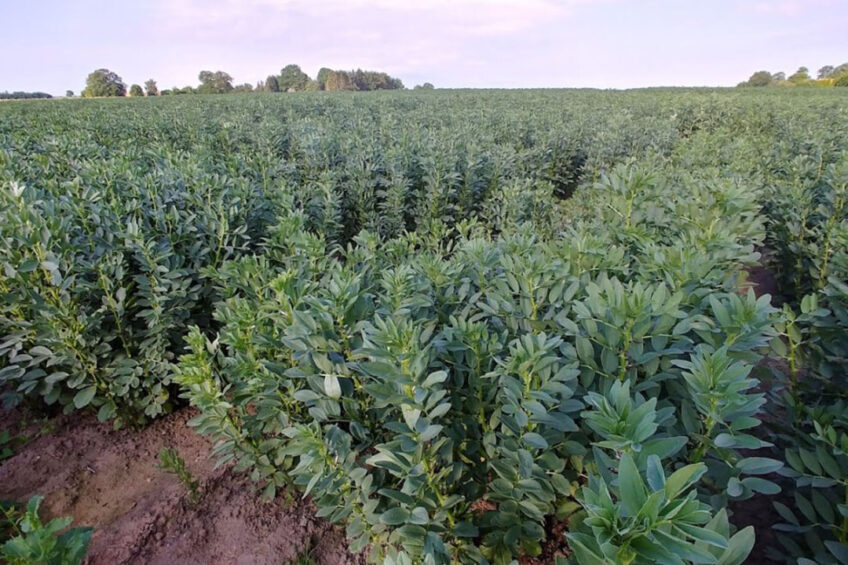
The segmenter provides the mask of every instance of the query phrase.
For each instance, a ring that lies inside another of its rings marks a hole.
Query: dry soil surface
[[[214,461],[209,459],[210,443],[193,432],[186,423],[195,413],[186,409],[156,422],[142,430],[113,430],[109,424],[99,424],[93,416],[65,415],[50,421],[51,431],[16,449],[17,453],[0,464],[0,499],[24,501],[36,493],[46,496],[41,509],[47,517],[72,515],[75,525],[95,528],[86,564],[293,564],[298,557],[308,553],[317,565],[361,565],[363,558],[348,553],[343,532],[314,516],[315,509],[307,500],[288,505],[279,499],[271,503],[263,503],[255,486],[248,479],[223,468],[214,469]],[[192,473],[201,481],[202,499],[196,505],[190,502],[188,493],[175,476],[155,468],[161,448],[172,447],[182,455]],[[22,411],[0,412],[0,429],[10,428],[14,436],[23,426],[29,434],[37,433],[38,425],[28,424]]]

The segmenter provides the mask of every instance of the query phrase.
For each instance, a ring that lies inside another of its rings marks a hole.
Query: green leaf
[[[780,469],[784,465],[781,461],[773,459],[761,457],[753,457],[740,460],[736,464],[736,468],[743,473],[751,475],[756,475],[772,473]]]
[[[586,363],[594,360],[594,351],[590,340],[582,336],[577,336],[575,339],[575,344],[577,353],[580,360]]]
[[[647,497],[647,490],[633,459],[628,452],[622,455],[619,465],[619,472],[618,476],[619,488],[621,499],[631,516],[635,515],[646,501]]]
[[[453,534],[458,537],[473,538],[480,534],[477,526],[469,522],[465,521],[459,521],[454,527]]]
[[[419,439],[422,442],[428,442],[435,438],[442,430],[444,426],[438,425],[430,425],[420,434]]]
[[[696,540],[719,548],[724,549],[728,547],[728,540],[722,535],[709,529],[684,523],[674,525],[683,532]]]
[[[401,507],[395,507],[380,515],[380,522],[387,525],[394,526],[402,524],[406,522],[410,515],[409,511]]]
[[[338,379],[336,375],[330,374],[326,374],[324,377],[324,390],[326,395],[330,398],[336,400],[341,397],[341,387]]]
[[[446,381],[448,377],[447,371],[436,371],[428,376],[422,384],[422,388],[429,388],[436,384],[442,383]]]
[[[799,454],[802,460],[806,466],[812,473],[817,475],[821,475],[822,469],[816,457],[810,452],[804,449],[799,449]]]
[[[781,492],[780,486],[773,482],[757,477],[746,477],[740,482],[746,487],[753,491],[768,495],[774,495]]]
[[[682,558],[697,564],[710,564],[714,563],[715,558],[705,550],[691,543],[656,528],[652,534],[663,548]]]
[[[40,356],[47,357],[52,356],[51,350],[43,346],[36,346],[30,349],[30,354],[34,356]]]
[[[787,506],[779,502],[774,501],[773,505],[776,510],[781,517],[792,525],[799,526],[800,524],[798,519]]]
[[[672,473],[666,480],[665,488],[667,497],[671,500],[677,497],[677,495],[686,489],[700,478],[706,471],[706,466],[702,463],[697,463],[688,465]]]
[[[840,563],[844,565],[848,565],[848,545],[843,544],[836,541],[829,540],[824,542],[824,543],[828,550]]]
[[[97,388],[95,385],[92,385],[83,389],[76,393],[73,399],[74,406],[78,409],[80,409],[88,405],[92,400],[96,394]]]
[[[726,490],[728,495],[732,497],[738,497],[742,495],[744,491],[744,486],[740,480],[736,477],[731,477],[728,481]]]
[[[583,534],[567,534],[566,536],[570,547],[573,551],[579,565],[609,565],[606,559],[592,551],[587,545],[589,537]]]
[[[321,398],[318,394],[311,390],[307,389],[302,389],[297,391],[292,395],[294,399],[303,402],[308,402],[317,400]]]
[[[747,558],[754,546],[755,540],[755,534],[752,526],[748,526],[734,535],[729,541],[727,549],[722,553],[715,565],[741,565]]]
[[[418,421],[422,411],[406,404],[402,404],[401,407],[402,414],[405,422],[408,428],[413,431],[415,430],[415,426]]]
[[[532,432],[528,432],[523,435],[522,438],[525,443],[531,447],[539,449],[547,449],[549,446],[546,440],[540,434]]]
[[[650,455],[647,460],[647,467],[646,476],[648,484],[652,491],[656,491],[663,490],[665,486],[665,474],[659,457],[655,455]]]
[[[430,518],[425,508],[418,506],[413,509],[409,517],[409,521],[411,524],[422,525],[429,523]]]

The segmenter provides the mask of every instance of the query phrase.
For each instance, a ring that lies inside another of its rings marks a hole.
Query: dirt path
[[[348,555],[343,532],[314,517],[314,509],[307,501],[288,506],[281,500],[265,505],[251,482],[222,468],[214,469],[214,461],[208,459],[210,443],[196,435],[185,423],[194,413],[184,410],[156,422],[145,429],[112,431],[110,424],[99,424],[94,417],[75,414],[51,420],[52,431],[17,449],[17,453],[0,464],[0,499],[24,501],[34,494],[46,495],[42,508],[49,517],[73,515],[75,525],[95,527],[86,564],[283,564],[290,563],[307,553],[317,565],[351,565],[363,563],[361,557]],[[155,468],[162,447],[177,448],[193,474],[202,481],[203,500],[192,506],[186,490],[174,476]],[[24,416],[18,411],[0,413],[0,429],[11,428],[14,434]]]

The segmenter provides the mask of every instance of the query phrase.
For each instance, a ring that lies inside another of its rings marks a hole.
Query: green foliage
[[[569,520],[569,544],[577,561],[740,563],[751,548],[752,531],[732,532],[728,503],[779,492],[799,493],[784,519],[783,557],[836,560],[845,538],[839,503],[841,492],[844,379],[848,310],[845,199],[846,127],[837,93],[809,89],[802,108],[790,89],[763,89],[755,93],[715,91],[587,92],[431,92],[154,99],[142,105],[119,101],[10,104],[0,108],[0,381],[7,401],[40,400],[70,409],[92,409],[117,423],[141,423],[179,406],[181,394],[200,410],[192,425],[216,440],[215,455],[262,484],[266,497],[300,492],[313,498],[320,515],[344,526],[352,547],[386,563],[508,562],[541,553],[553,519]],[[747,271],[763,261],[778,274],[781,309],[751,291]],[[327,90],[356,88],[357,74],[325,71],[316,82]],[[786,356],[786,376],[774,359],[758,367],[764,355]]]
[[[265,81],[264,86],[264,90],[270,92],[280,92],[280,88],[278,78],[276,75],[269,75]]]
[[[190,503],[196,504],[201,499],[200,482],[195,478],[187,467],[185,461],[180,455],[178,451],[172,448],[161,448],[159,455],[159,462],[157,468],[168,472],[174,474],[188,491]]]
[[[143,97],[144,95],[144,91],[143,91],[141,86],[137,84],[133,84],[130,88],[129,91],[129,95],[132,97]]]
[[[574,560],[581,565],[675,563],[682,562],[739,565],[744,562],[753,547],[754,533],[750,526],[730,537],[726,512],[723,510],[711,518],[709,506],[698,501],[692,488],[707,468],[701,463],[684,466],[667,476],[658,457],[652,454],[647,458],[644,479],[630,454],[625,453],[619,462],[616,486],[611,487],[601,478],[591,478],[588,485],[583,488],[580,500],[585,512],[578,526],[567,536],[574,553]]]
[[[57,518],[45,524],[40,518],[38,512],[43,496],[34,496],[27,504],[26,508],[22,510],[14,505],[0,505],[3,516],[0,520],[0,530],[3,534],[3,542],[0,548],[0,557],[10,565],[27,565],[36,564],[59,565],[78,565],[85,557],[93,531],[91,528],[80,528],[68,529],[73,520],[69,517]]]
[[[846,401],[842,399],[833,404],[806,410],[814,431],[799,439],[798,446],[787,447],[785,457],[789,465],[784,474],[793,479],[797,489],[793,494],[794,510],[779,502],[773,503],[783,522],[775,526],[779,531],[791,533],[795,536],[780,538],[785,550],[794,558],[813,557],[817,563],[830,564],[843,563],[848,550],[848,506],[845,502],[848,491],[848,421],[845,417]]]
[[[197,93],[202,94],[224,94],[233,91],[232,77],[224,71],[215,71],[215,72],[204,70],[199,73],[200,84],[197,89]]]
[[[277,79],[278,91],[286,92],[293,91],[305,91],[310,80],[309,76],[301,70],[299,66],[295,64],[289,64],[282,69],[280,74]]]
[[[86,80],[86,86],[82,93],[82,97],[86,98],[99,97],[117,97],[126,95],[126,86],[117,74],[107,69],[99,69],[89,74]]]
[[[749,449],[758,447],[743,437],[713,445],[718,432],[754,428],[761,397],[746,395],[752,350],[766,347],[771,337],[768,301],[726,293],[727,271],[706,280],[693,293],[673,292],[650,271],[638,268],[643,255],[631,234],[651,234],[656,246],[672,248],[701,230],[689,221],[658,226],[649,221],[660,191],[627,190],[643,174],[624,168],[615,170],[608,187],[598,186],[584,196],[607,201],[606,209],[631,209],[631,224],[611,227],[604,216],[584,217],[583,231],[606,237],[587,249],[584,233],[560,233],[561,240],[547,241],[511,233],[488,238],[465,228],[451,243],[428,243],[430,251],[410,255],[406,250],[427,234],[411,234],[386,241],[363,231],[346,247],[327,257],[325,242],[304,230],[308,215],[302,210],[280,224],[266,257],[240,260],[217,272],[220,286],[231,292],[215,313],[222,326],[214,342],[195,329],[189,336],[190,353],[180,362],[178,379],[202,413],[192,424],[219,440],[216,450],[223,461],[234,459],[266,485],[266,494],[294,484],[317,503],[320,515],[345,524],[354,551],[370,545],[373,560],[409,559],[440,563],[453,559],[507,563],[519,555],[538,555],[545,535],[543,521],[571,502],[582,471],[605,480],[611,460],[599,450],[588,458],[587,439],[598,433],[597,448],[636,453],[643,466],[652,455],[670,461],[704,457],[706,449],[686,445],[687,425],[699,425],[687,393],[679,391],[691,379],[696,406],[713,406],[712,397],[727,401],[704,414],[720,422],[702,440],[710,454],[710,484],[727,498],[749,497],[751,490],[735,492],[730,479],[773,471],[780,462],[738,456],[735,442]],[[735,245],[703,246],[695,261],[735,267],[749,258],[750,244],[763,236],[739,223],[740,229],[722,235]],[[754,205],[753,197],[716,198],[725,186],[712,193],[693,191],[705,217],[728,217],[728,206],[744,216]],[[673,219],[693,203],[663,199]],[[700,382],[702,363],[711,363],[707,383]],[[620,242],[622,253],[608,253],[610,239]],[[480,503],[497,510],[475,511]],[[580,412],[587,403],[597,411]]]
[[[0,100],[9,100],[32,99],[47,99],[52,98],[52,95],[42,92],[30,92],[16,91],[12,92],[4,91],[0,93]]]
[[[147,96],[156,96],[160,95],[159,89],[155,80],[151,78],[147,80],[144,84],[145,92]]]
[[[748,81],[740,84],[740,86],[760,87],[772,85],[774,81],[774,79],[771,73],[767,71],[759,71],[752,74]]]

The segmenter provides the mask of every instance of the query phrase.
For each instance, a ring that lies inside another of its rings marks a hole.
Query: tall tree
[[[145,89],[148,96],[158,96],[159,92],[157,84],[154,79],[150,78],[145,83]]]
[[[82,93],[82,97],[101,97],[126,96],[126,86],[117,74],[105,68],[96,70],[88,75],[86,82],[86,86]]]
[[[280,92],[280,88],[278,79],[276,75],[269,75],[265,82],[265,86],[264,90],[271,92]]]
[[[205,70],[199,73],[199,79],[201,83],[197,90],[198,93],[204,93],[221,94],[233,91],[232,78],[227,72],[219,71],[214,72]]]
[[[144,96],[144,92],[141,86],[137,84],[134,84],[130,87],[129,94],[132,97],[142,97]]]
[[[318,90],[326,90],[327,80],[329,76],[333,71],[329,68],[323,67],[318,72],[316,76],[316,81]]]
[[[289,64],[282,69],[278,82],[280,90],[284,92],[293,91],[304,91],[311,78],[306,73],[302,71],[298,64]]]
[[[787,80],[791,83],[797,85],[801,85],[809,83],[811,79],[808,68],[801,66],[796,72],[789,76]]]
[[[74,92],[71,90],[67,90],[65,95],[67,98],[71,98],[74,96]]]
[[[743,86],[759,87],[768,86],[773,83],[773,78],[771,73],[767,71],[759,71],[752,74],[750,78],[745,82],[740,84]]]
[[[830,65],[825,65],[818,70],[817,75],[817,79],[822,79],[829,78],[834,70],[834,66]]]
[[[830,78],[838,78],[843,75],[848,74],[848,63],[843,63],[835,68],[830,75]]]
[[[330,71],[326,77],[325,90],[330,91],[337,91],[356,90],[349,74],[344,71]]]

